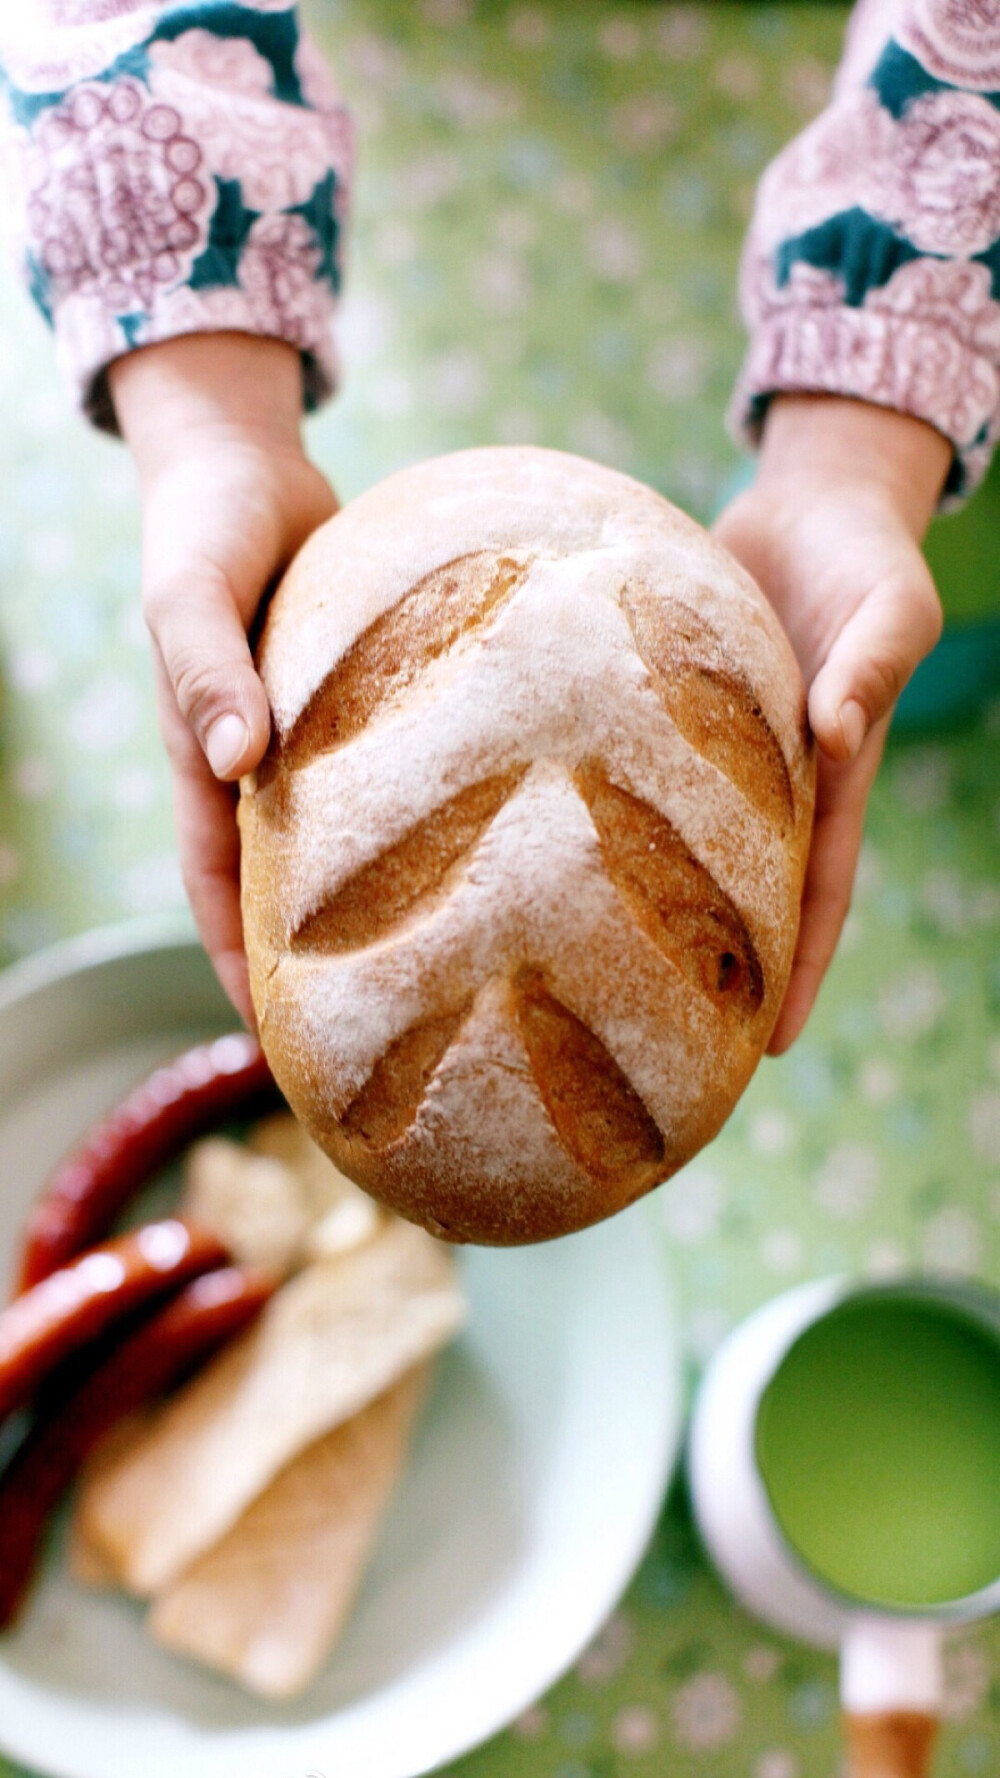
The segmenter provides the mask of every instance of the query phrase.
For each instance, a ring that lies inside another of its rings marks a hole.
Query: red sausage
[[[256,1270],[227,1267],[205,1273],[191,1283],[128,1338],[61,1403],[47,1404],[0,1479],[0,1630],[14,1621],[29,1586],[46,1522],[96,1442],[115,1421],[158,1396],[253,1319],[275,1289],[275,1280]]]
[[[148,1224],[93,1249],[41,1281],[0,1311],[0,1419],[26,1402],[38,1386],[63,1358],[94,1338],[119,1319],[195,1276],[224,1264],[228,1255],[216,1236],[177,1217]]]
[[[155,1071],[146,1081],[134,1089],[57,1168],[29,1217],[23,1237],[17,1292],[25,1291],[103,1237],[129,1199],[157,1169],[175,1157],[191,1140],[233,1113],[281,1102],[259,1042],[245,1033],[234,1033],[190,1050]]]

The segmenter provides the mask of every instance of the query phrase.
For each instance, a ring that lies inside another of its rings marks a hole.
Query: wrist
[[[891,504],[918,543],[935,513],[954,453],[950,442],[928,422],[860,400],[824,395],[782,395],[773,400],[768,411],[760,454],[758,481],[763,488],[793,487],[799,501],[813,488],[828,498],[834,492],[854,491],[862,498]]]
[[[121,431],[133,454],[142,480],[152,479],[161,470],[199,449],[246,445],[281,453],[301,453],[302,373],[299,351],[284,341],[244,334],[219,332],[184,335],[127,353],[109,365],[108,382]]]

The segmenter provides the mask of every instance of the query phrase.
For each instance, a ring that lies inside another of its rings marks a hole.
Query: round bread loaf
[[[704,531],[646,486],[587,461],[540,449],[466,451],[403,471],[356,500],[313,536],[291,566],[268,609],[257,658],[273,711],[273,739],[263,765],[241,784],[243,911],[254,1001],[265,1052],[294,1111],[341,1169],[397,1212],[452,1240],[507,1244],[555,1237],[612,1214],[673,1173],[718,1130],[746,1085],[771,1033],[790,971],[811,825],[814,777],[801,678],[786,638],[756,584]]]

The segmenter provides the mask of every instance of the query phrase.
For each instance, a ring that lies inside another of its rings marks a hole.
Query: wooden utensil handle
[[[900,1710],[871,1715],[844,1713],[843,1720],[845,1741],[848,1749],[847,1778],[929,1778],[939,1720],[935,1716],[919,1711]]]

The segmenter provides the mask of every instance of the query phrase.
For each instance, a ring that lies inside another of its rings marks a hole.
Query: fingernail
[[[867,718],[864,710],[858,701],[852,699],[846,701],[841,707],[839,713],[839,722],[848,757],[852,759],[859,753],[867,732]]]
[[[223,777],[231,773],[245,753],[250,739],[248,727],[241,717],[230,712],[217,719],[208,730],[205,742],[205,750],[210,765],[216,776]]]

